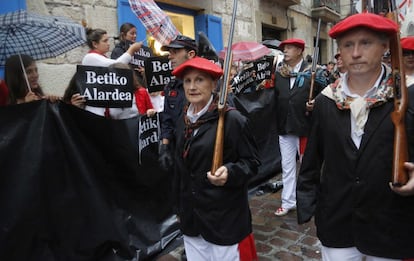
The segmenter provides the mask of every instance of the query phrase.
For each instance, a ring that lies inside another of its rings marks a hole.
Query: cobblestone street
[[[313,221],[303,225],[298,225],[296,219],[296,211],[290,211],[287,216],[280,217],[274,216],[274,211],[280,206],[281,200],[280,201],[281,190],[274,193],[270,192],[259,196],[253,190],[251,193],[250,204],[253,220],[253,230],[259,258],[260,261],[280,260],[285,261],[317,261],[321,260],[320,253],[320,243],[316,236],[316,230]]]
[[[262,185],[249,191],[250,197],[249,201],[252,214],[253,231],[255,239],[256,247],[259,261],[321,261],[320,248],[320,243],[316,236],[316,230],[313,220],[303,225],[298,225],[296,219],[296,211],[289,212],[286,216],[278,217],[274,215],[275,210],[281,205],[281,189],[274,193],[268,191],[264,193],[257,193],[259,189]],[[171,253],[156,261],[184,261],[187,259],[182,257],[183,249],[183,245]],[[280,182],[280,174],[266,183]]]

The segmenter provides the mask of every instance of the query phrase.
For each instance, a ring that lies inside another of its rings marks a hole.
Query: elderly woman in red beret
[[[225,113],[224,134],[223,164],[214,173],[210,172],[211,168],[219,114],[217,108],[218,97],[216,93],[217,81],[223,73],[222,69],[207,59],[196,57],[185,62],[173,70],[173,75],[183,80],[183,87],[188,104],[184,109],[182,117],[177,123],[176,137],[175,170],[176,185],[174,193],[177,197],[177,207],[182,231],[184,235],[184,243],[187,259],[201,261],[206,260],[257,260],[252,235],[251,215],[248,202],[248,180],[257,172],[259,164],[256,145],[247,120],[241,113],[234,109],[227,108]],[[247,249],[251,250],[251,256],[247,258],[239,253]]]
[[[406,86],[410,86],[414,84],[414,36],[409,36],[401,39],[401,44],[403,59],[404,68],[406,76]]]
[[[310,132],[307,146],[298,178],[297,189],[297,211],[299,223],[309,222],[314,215],[317,229],[317,235],[322,244],[322,260],[327,261],[335,261],[339,260],[356,261],[366,260],[373,261],[400,260],[414,257],[414,249],[412,245],[414,232],[414,164],[408,162],[404,164],[409,174],[408,184],[395,186],[390,183],[392,170],[394,127],[391,117],[394,107],[393,82],[391,71],[381,60],[384,53],[388,50],[390,39],[396,36],[399,30],[397,24],[387,18],[374,14],[364,13],[351,16],[336,24],[329,32],[330,37],[336,39],[343,62],[348,72],[337,82],[326,87],[315,101]],[[406,115],[407,141],[410,154],[409,161],[414,161],[414,105],[410,104]],[[410,98],[414,98],[414,91],[409,91]]]

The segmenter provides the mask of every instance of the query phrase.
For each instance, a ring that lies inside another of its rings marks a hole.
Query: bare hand
[[[141,66],[139,66],[133,70],[137,70],[135,71],[139,72],[140,75],[144,77],[145,75],[145,68]]]
[[[314,105],[314,100],[315,102],[314,98],[313,100],[306,102],[306,108],[308,112],[313,111]]]
[[[409,179],[407,183],[401,187],[393,186],[391,182],[389,183],[391,190],[392,190],[396,193],[402,196],[409,196],[414,195],[414,163],[409,162],[405,162],[404,165],[407,170],[409,175]]]
[[[144,44],[141,42],[136,42],[132,44],[131,44],[128,49],[127,51],[132,57],[136,51],[137,52],[142,46]]]
[[[71,100],[71,104],[80,108],[84,108],[86,100],[83,96],[78,93],[77,93],[73,95],[72,94]]]
[[[226,167],[224,166],[222,166],[218,168],[214,174],[213,176],[210,171],[208,172],[207,173],[207,177],[211,184],[218,186],[224,186],[224,185],[227,181],[228,175],[228,171]]]
[[[41,98],[34,93],[35,92],[29,91],[24,98],[24,103],[28,102],[37,101],[35,100],[40,100]]]
[[[265,85],[267,80],[263,80],[260,84],[257,85],[256,90],[257,91],[265,89]]]
[[[147,117],[153,117],[155,115],[156,111],[153,109],[148,109],[146,113],[147,113]]]

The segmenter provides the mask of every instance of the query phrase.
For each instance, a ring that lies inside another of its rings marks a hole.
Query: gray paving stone
[[[316,236],[316,230],[313,220],[307,224],[301,225],[297,224],[296,215],[296,211],[289,212],[286,216],[278,217],[273,214],[275,210],[279,207],[281,203],[280,196],[281,190],[274,193],[269,192],[259,196],[252,190],[250,194],[251,195],[249,200],[252,213],[253,232],[254,234],[258,256],[260,261],[272,261],[276,260],[287,261],[321,261],[320,247],[320,243]]]

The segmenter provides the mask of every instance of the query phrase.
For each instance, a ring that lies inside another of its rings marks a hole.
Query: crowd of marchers
[[[303,39],[293,38],[283,40],[277,48],[283,55],[274,60],[274,69],[270,80],[259,84],[265,88],[273,88],[275,111],[277,126],[277,136],[281,157],[283,189],[281,193],[281,204],[274,212],[277,219],[296,210],[298,223],[315,222],[319,239],[322,245],[322,257],[323,261],[354,260],[386,261],[414,259],[414,249],[411,245],[414,231],[414,148],[414,35],[399,39],[399,27],[394,21],[376,14],[363,13],[350,16],[333,26],[328,35],[338,44],[338,52],[328,64],[312,68],[312,57],[305,58],[304,51],[307,43]],[[82,60],[82,65],[116,68],[130,70],[134,87],[131,107],[99,107],[87,104],[87,94],[81,92],[74,74],[62,97],[45,94],[40,85],[36,61],[28,55],[18,54],[8,57],[5,66],[5,77],[0,82],[0,106],[10,106],[45,99],[53,103],[64,102],[103,117],[118,120],[144,115],[151,117],[160,113],[159,165],[174,176],[173,188],[177,213],[184,237],[185,252],[188,260],[257,260],[248,201],[248,181],[258,170],[260,163],[257,147],[247,118],[231,105],[231,94],[227,105],[221,106],[217,89],[218,82],[224,73],[221,67],[198,55],[197,41],[181,34],[160,49],[167,52],[174,77],[162,91],[150,93],[146,87],[144,67],[130,65],[136,53],[142,53],[143,43],[136,42],[137,32],[134,25],[127,23],[121,26],[118,42],[108,58],[110,46],[108,33],[102,29],[86,29],[87,43],[90,49]],[[401,153],[394,148],[398,128],[407,135],[402,147],[409,152],[406,162],[395,163],[395,155]],[[216,168],[211,169],[219,126],[223,126],[222,155]],[[395,182],[391,177],[396,163],[404,167],[404,182]],[[227,89],[232,92],[231,80],[241,68],[240,64],[233,64]],[[405,76],[400,81],[395,77],[396,73]]]

